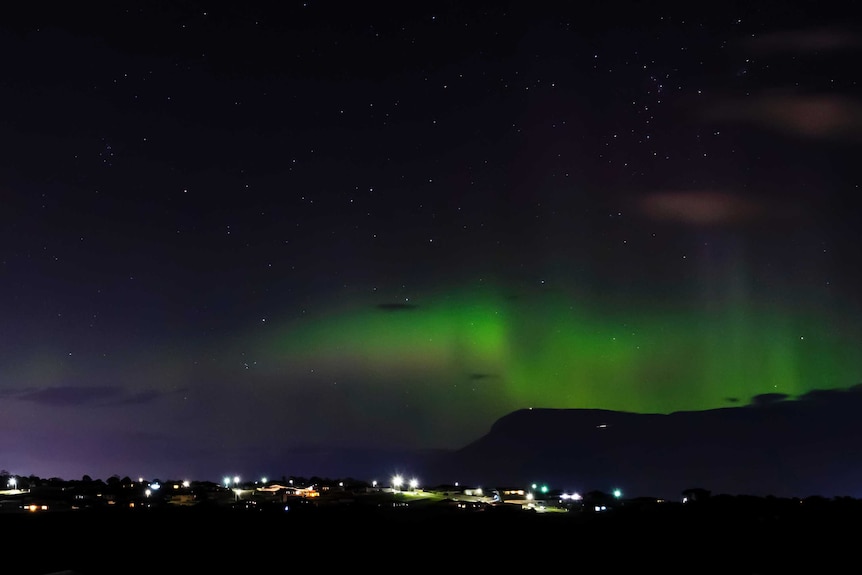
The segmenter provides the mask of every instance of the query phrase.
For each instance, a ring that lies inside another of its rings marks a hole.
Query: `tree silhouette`
[[[682,493],[683,496],[687,502],[692,501],[702,501],[706,499],[711,495],[711,491],[703,488],[697,487],[692,487],[683,490]]]

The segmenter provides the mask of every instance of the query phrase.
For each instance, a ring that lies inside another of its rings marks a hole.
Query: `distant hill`
[[[862,388],[857,386],[848,390],[814,391],[794,400],[780,395],[760,396],[749,406],[660,414],[641,414],[592,409],[524,409],[500,418],[485,436],[459,450],[438,454],[428,461],[427,476],[469,484],[494,485],[526,485],[538,481],[557,488],[608,492],[619,486],[630,497],[649,496],[678,500],[685,488],[700,487],[718,494],[796,497],[816,495],[860,497],[862,487]]]

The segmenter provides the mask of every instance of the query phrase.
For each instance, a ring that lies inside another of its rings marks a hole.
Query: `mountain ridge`
[[[493,423],[488,433],[460,449],[438,455],[428,462],[427,472],[433,476],[458,478],[463,483],[526,485],[537,481],[568,489],[609,491],[618,487],[633,495],[677,499],[683,490],[697,486],[721,493],[802,497],[813,495],[855,496],[861,492],[862,464],[856,461],[862,453],[862,388],[855,386],[846,390],[816,390],[794,399],[774,393],[756,397],[750,405],[660,414],[645,414],[599,409],[525,408],[505,415]]]

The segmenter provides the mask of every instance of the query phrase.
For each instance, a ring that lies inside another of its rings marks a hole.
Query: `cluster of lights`
[[[404,484],[404,478],[400,475],[396,475],[392,477],[391,483],[392,487],[396,489],[400,489]],[[409,488],[412,490],[416,490],[419,485],[418,479],[414,478],[409,481]]]

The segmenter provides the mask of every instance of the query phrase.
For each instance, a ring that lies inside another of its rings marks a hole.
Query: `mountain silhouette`
[[[491,427],[489,433],[461,449],[436,455],[426,463],[428,476],[473,485],[525,486],[538,481],[553,488],[582,491],[622,489],[626,496],[680,500],[683,489],[704,488],[716,493],[788,497],[806,497],[811,495],[856,497],[862,493],[862,386],[842,390],[816,390],[794,399],[778,394],[756,396],[751,405],[665,414],[645,414],[595,409],[523,409],[504,416]]]

